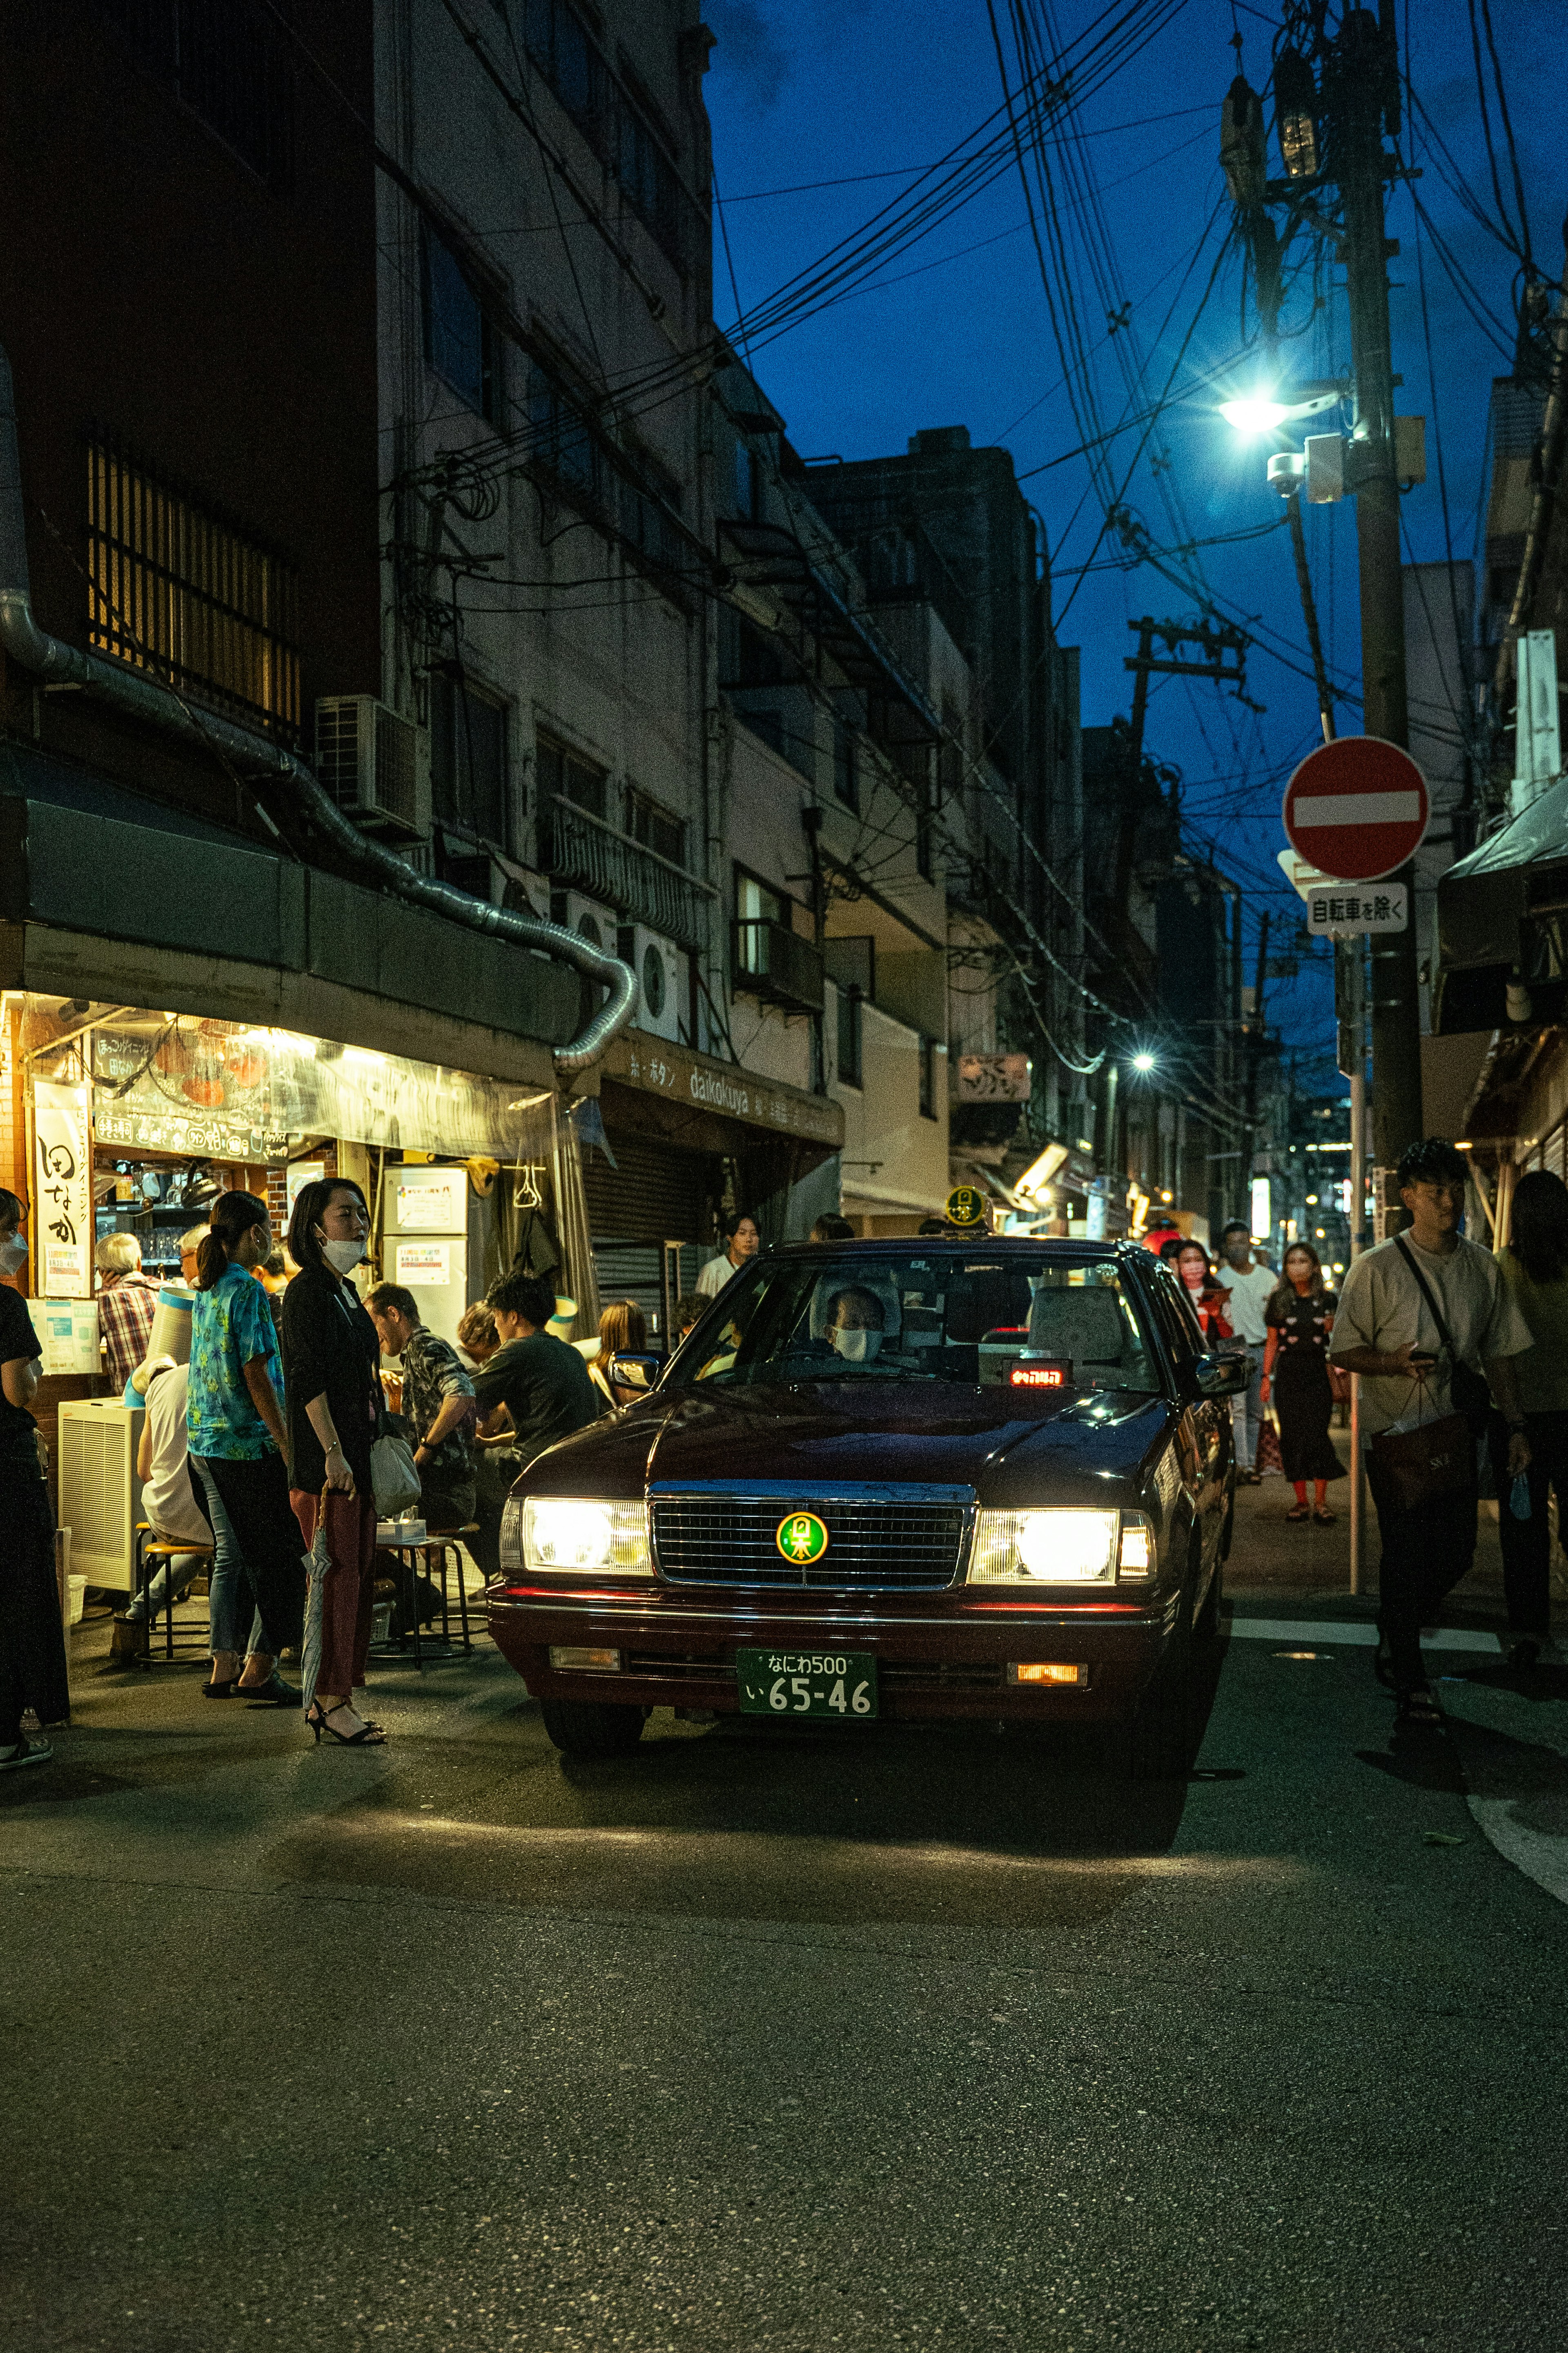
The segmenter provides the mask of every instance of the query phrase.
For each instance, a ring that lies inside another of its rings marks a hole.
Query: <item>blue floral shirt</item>
[[[194,1299],[187,1418],[189,1451],[195,1455],[229,1460],[261,1461],[279,1451],[252,1401],[244,1377],[245,1365],[258,1358],[263,1362],[281,1407],[285,1397],[281,1360],[270,1301],[263,1286],[242,1268],[232,1263],[210,1291],[196,1293]]]

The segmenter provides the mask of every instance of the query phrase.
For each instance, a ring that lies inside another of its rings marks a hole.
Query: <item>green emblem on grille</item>
[[[791,1514],[780,1523],[776,1532],[777,1549],[787,1561],[806,1567],[818,1560],[828,1547],[829,1535],[825,1524],[814,1514],[803,1511]]]

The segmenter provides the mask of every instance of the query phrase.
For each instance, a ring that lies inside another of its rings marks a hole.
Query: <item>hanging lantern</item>
[[[1275,66],[1273,78],[1277,135],[1286,172],[1292,179],[1314,178],[1322,165],[1317,119],[1317,94],[1310,65],[1297,51],[1288,48],[1282,52]]]

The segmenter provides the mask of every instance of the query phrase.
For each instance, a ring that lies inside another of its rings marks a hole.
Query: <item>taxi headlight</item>
[[[652,1577],[653,1572],[648,1548],[645,1506],[640,1503],[618,1503],[544,1497],[525,1499],[522,1507],[522,1563],[529,1571],[563,1572],[603,1571],[613,1575]]]
[[[1079,1582],[1113,1577],[1120,1514],[1114,1511],[1049,1509],[1016,1512],[982,1509],[978,1514],[969,1581],[975,1583]]]

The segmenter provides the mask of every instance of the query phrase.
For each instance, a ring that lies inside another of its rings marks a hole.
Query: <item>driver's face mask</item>
[[[835,1350],[847,1361],[854,1363],[870,1362],[878,1356],[884,1336],[881,1332],[854,1327],[836,1327],[828,1334]]]

